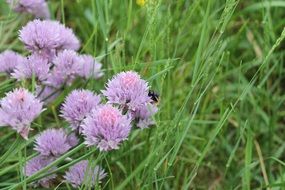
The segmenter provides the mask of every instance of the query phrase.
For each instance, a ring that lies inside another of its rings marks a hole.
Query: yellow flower
[[[139,6],[143,7],[145,5],[146,1],[147,0],[136,0],[136,2]]]

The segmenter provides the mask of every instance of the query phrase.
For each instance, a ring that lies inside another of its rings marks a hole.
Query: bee
[[[159,94],[154,91],[150,90],[149,89],[148,96],[150,97],[152,101],[151,103],[157,105],[159,104],[160,100]]]

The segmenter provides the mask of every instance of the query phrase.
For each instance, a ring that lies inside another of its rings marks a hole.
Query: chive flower
[[[135,111],[139,109],[143,106],[148,102],[150,102],[150,98],[148,95],[149,87],[147,82],[141,78],[139,74],[133,71],[129,71],[127,72],[122,72],[113,77],[111,80],[109,80],[106,86],[106,90],[103,90],[102,93],[106,96],[109,103],[119,105],[121,108],[126,109],[131,111]]]
[[[91,110],[95,108],[99,105],[101,100],[99,96],[88,90],[74,90],[67,96],[61,108],[61,116],[70,124],[72,129],[80,132],[81,131],[80,126],[81,123],[86,116],[91,113]]]
[[[78,50],[80,46],[80,42],[74,34],[72,30],[59,23],[58,21],[43,20],[43,21],[37,19],[32,21],[31,21],[25,26],[21,29],[19,33],[20,33],[19,38],[24,44],[27,49],[33,53],[37,53],[46,58],[52,60],[57,53],[65,49]]]
[[[63,129],[46,129],[46,130],[36,137],[35,145],[34,150],[35,150],[40,153],[40,155],[48,157],[57,157],[63,154],[73,147],[70,143],[70,139]]]
[[[73,82],[75,78],[79,76],[79,72],[81,68],[81,60],[79,56],[75,51],[71,50],[65,50],[61,52],[55,57],[53,62],[54,66],[45,84],[52,86],[56,88],[60,88],[62,86],[66,84],[69,85]]]
[[[73,166],[66,172],[64,177],[67,182],[71,184],[74,188],[78,188],[85,183],[85,184],[89,184],[93,186],[101,182],[102,179],[106,177],[107,174],[104,171],[101,167],[97,166],[96,166],[93,168],[89,166],[89,162],[86,160],[82,160]]]
[[[44,57],[37,55],[39,54],[34,54],[28,57],[26,62],[22,62],[16,66],[16,67],[13,74],[12,72],[12,76],[17,79],[19,80],[26,79],[31,79],[33,76],[40,81],[42,81],[46,80],[49,74],[50,66],[49,62],[48,64],[48,59],[42,58]]]
[[[6,50],[0,54],[0,72],[7,73],[7,74],[11,74],[18,64],[25,63],[26,63],[26,58],[15,52],[10,50]]]
[[[121,142],[127,139],[131,129],[131,119],[121,113],[119,109],[114,107],[110,105],[104,105],[97,108],[98,109],[93,109],[92,113],[85,118],[82,125],[81,124],[83,134],[85,139],[85,143],[88,147],[93,145],[97,147],[102,151],[108,151],[114,149],[118,149]]]
[[[6,0],[7,2],[14,11],[17,12],[21,13],[26,12],[34,15],[35,17],[40,18],[47,19],[50,17],[50,13],[48,7],[48,6],[45,0]]]
[[[153,116],[157,113],[158,109],[156,105],[149,103],[147,103],[139,109],[132,114],[133,119],[137,122],[136,125],[138,127],[142,129],[147,128],[150,126],[155,124],[155,121],[153,120]]]
[[[27,139],[32,121],[38,116],[39,116],[42,111],[42,109],[43,103],[36,99],[34,95],[29,92],[25,89],[21,88],[17,89],[14,90],[14,91],[7,93],[5,97],[0,100],[0,125],[5,126],[9,126],[13,129],[17,131],[23,138]]]
[[[102,65],[102,64],[96,61],[92,56],[88,55],[81,55],[82,62],[81,67],[79,74],[82,77],[86,79],[93,78],[97,79],[103,76],[103,73],[101,69]]]
[[[24,167],[24,173],[27,177],[31,176],[48,165],[53,161],[53,159],[44,157],[39,155],[40,156],[37,156],[28,161]],[[52,184],[52,180],[56,178],[57,177],[56,174],[51,174],[39,180],[34,183],[35,186],[41,185],[42,187],[49,188]],[[47,172],[47,173],[51,173],[52,171],[56,169],[56,167],[54,167]]]

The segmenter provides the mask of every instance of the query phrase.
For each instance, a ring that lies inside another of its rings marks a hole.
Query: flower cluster
[[[9,126],[20,134],[23,138],[27,139],[32,121],[43,111],[43,103],[52,102],[60,93],[61,89],[65,86],[71,85],[74,80],[80,77],[84,79],[92,78],[97,79],[103,76],[102,65],[89,55],[80,55],[76,52],[80,46],[80,42],[74,34],[72,30],[64,26],[57,21],[41,20],[35,20],[30,22],[19,31],[19,38],[24,44],[26,48],[30,53],[26,58],[15,52],[7,50],[0,54],[0,72],[5,73],[18,80],[36,80],[35,89],[36,96],[22,88],[9,92],[5,97],[0,100],[0,126]],[[41,133],[36,137],[34,149],[39,155],[28,161],[23,169],[26,176],[30,176],[48,165],[60,156],[64,154],[78,144],[79,140],[77,136],[74,132],[70,133],[62,129],[47,129]],[[82,121],[93,108],[99,105],[101,100],[99,96],[87,90],[83,90],[72,93],[62,107],[62,115],[70,124],[74,129],[79,129]],[[21,12],[29,12],[34,14],[38,17],[46,17],[47,15],[42,8],[47,7],[45,1],[20,0],[16,2],[8,1],[14,9]],[[40,185],[44,187],[50,187],[56,175],[52,174],[37,181],[35,185]],[[80,165],[82,172],[87,169]],[[94,169],[94,176],[96,172],[100,168]],[[53,171],[57,168],[52,168],[48,173]],[[72,176],[72,169],[69,174]],[[102,176],[106,175],[102,172]]]
[[[71,129],[75,131],[79,135],[81,134],[84,138],[84,143],[88,146],[94,146],[101,151],[108,151],[118,149],[123,141],[127,140],[130,134],[133,124],[142,129],[155,124],[153,117],[158,110],[150,93],[148,83],[141,78],[139,74],[133,71],[127,71],[115,75],[106,85],[106,89],[102,91],[102,98],[105,97],[107,101],[104,103],[99,96],[88,90],[74,90],[67,96],[61,108],[61,115],[69,124]],[[71,167],[66,173],[64,177],[66,181],[70,183],[73,187],[77,188],[86,182],[90,182],[93,186],[106,176],[103,170],[98,165],[94,169],[90,167],[88,161],[84,160]],[[55,142],[63,149],[64,145],[60,142]],[[43,151],[50,155],[50,148]],[[53,149],[58,152],[57,148]],[[73,59],[71,55],[69,59]]]
[[[106,152],[117,149],[129,138],[133,126],[142,129],[155,125],[154,116],[158,109],[148,83],[135,71],[125,71],[117,74],[105,84],[105,89],[98,94],[90,90],[80,89],[71,91],[59,108],[61,117],[68,123],[68,128],[50,128],[43,131],[35,137],[34,151],[38,154],[24,165],[23,171],[26,176],[32,176],[58,159],[80,143],[87,146]],[[102,65],[90,55],[85,54],[81,55],[77,52],[80,47],[80,42],[71,29],[68,28],[56,21],[35,19],[22,28],[19,32],[19,39],[24,45],[29,54],[25,57],[13,51],[7,50],[0,54],[0,71],[13,78],[15,82],[24,81],[20,84],[32,83],[36,96],[23,88],[19,88],[7,93],[5,97],[0,100],[0,126],[9,126],[23,137],[27,140],[32,122],[42,113],[44,104],[52,103],[60,95],[64,88],[69,87],[66,91],[70,90],[71,86],[75,79],[97,79],[103,76]],[[92,186],[98,185],[107,175],[100,166],[94,166],[87,160],[82,160],[69,168],[62,177],[75,188],[88,184]],[[48,6],[45,0],[6,0],[15,11],[32,13],[39,18],[49,18]],[[33,183],[50,189],[54,181],[59,179],[56,172],[58,165],[46,171],[45,176]],[[54,106],[62,99],[58,98]],[[69,156],[66,161],[73,160]]]
[[[35,98],[36,97],[25,89],[21,88],[19,89],[15,89],[14,91],[7,93],[6,97],[5,97],[0,100],[0,126],[9,126],[13,129],[17,131],[23,138],[27,139],[30,130],[30,126],[32,122],[42,111],[43,104],[39,100]]]
[[[70,149],[78,144],[79,140],[76,135],[72,133],[68,135],[63,129],[47,129],[37,136],[35,142],[34,150],[40,154],[28,161],[24,167],[24,171],[26,176],[31,176],[51,163],[58,157],[64,154]],[[86,182],[87,177],[92,186],[98,183],[107,175],[101,167],[97,166],[91,170],[88,166],[89,166],[88,160],[84,160],[79,162],[73,166],[66,172],[64,177],[66,181],[70,183],[74,187],[78,187]],[[47,188],[50,187],[57,175],[55,173],[41,179],[34,184],[36,185],[40,185]],[[46,173],[50,173],[57,169],[57,167],[54,167]]]
[[[0,54],[0,72],[5,73],[18,80],[36,79],[36,89],[37,97],[45,103],[47,104],[56,98],[61,92],[63,87],[71,85],[76,78],[81,78],[86,79],[93,78],[97,79],[104,75],[101,69],[102,65],[89,55],[81,55],[76,52],[80,48],[80,43],[78,39],[74,34],[72,30],[68,28],[56,21],[44,20],[39,20],[37,19],[30,22],[19,31],[19,38],[24,44],[26,48],[31,54],[26,57],[24,57],[12,51],[8,50]]]
[[[130,133],[132,124],[133,124],[142,129],[154,124],[153,115],[157,112],[157,108],[149,94],[149,87],[146,81],[141,78],[138,73],[131,71],[120,73],[113,77],[107,84],[105,90],[101,90],[107,101],[104,105],[99,96],[88,90],[73,90],[66,98],[61,109],[61,116],[69,123],[70,127],[78,133],[83,135],[87,146],[96,146],[101,151],[109,151],[114,149],[118,149],[120,144],[127,139]]]
[[[21,13],[26,12],[34,15],[35,17],[40,18],[46,19],[50,18],[50,13],[48,7],[48,6],[45,0],[6,0],[7,2],[14,11],[17,12]]]
[[[79,141],[77,137],[76,137],[74,133],[69,134],[69,135],[62,129],[47,129],[37,136],[35,142],[34,150],[38,152],[40,154],[27,162],[24,168],[24,171],[26,176],[30,176],[42,169],[48,165],[52,162],[58,157],[62,155],[68,151],[68,150],[77,145]],[[56,174],[51,174],[53,175],[49,175],[38,181],[35,183],[44,187],[48,187],[52,184],[52,180],[56,177]],[[57,168],[55,167],[54,167],[48,171],[48,173],[52,172]]]

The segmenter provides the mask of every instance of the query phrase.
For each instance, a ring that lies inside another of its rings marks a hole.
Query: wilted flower
[[[64,118],[68,121],[73,129],[73,130],[77,130],[81,131],[79,128],[81,123],[86,116],[90,113],[93,108],[97,107],[100,103],[100,96],[96,95],[92,92],[88,90],[74,90],[67,96],[61,110],[62,116]]]
[[[10,6],[14,11],[19,12],[27,12],[33,14],[35,17],[40,18],[46,19],[50,17],[50,15],[47,3],[46,4],[45,0],[6,0],[10,5]]]
[[[41,113],[43,104],[39,100],[34,97],[35,96],[26,90],[26,89],[21,88],[19,89],[15,89],[14,91],[7,93],[6,97],[0,100],[0,124],[10,126],[20,134],[23,138],[27,139],[30,128],[30,125],[33,120]]]
[[[17,79],[22,80],[20,79],[25,79],[32,78],[34,74],[34,77],[41,81],[47,79],[49,72],[50,64],[49,66],[48,60],[36,54],[32,54],[34,55],[29,56],[27,62],[23,62],[17,65],[14,71],[14,73],[12,73],[12,76]]]
[[[68,151],[72,147],[68,138],[67,134],[61,129],[48,129],[44,131],[36,138],[34,150],[38,151],[42,156],[52,157],[56,157],[61,155]]]
[[[152,117],[158,110],[157,106],[153,104],[149,103],[147,104],[146,104],[139,109],[133,113],[133,118],[138,121],[137,123],[137,127],[141,128],[141,129],[149,127],[150,125],[154,125],[155,123]]]
[[[0,54],[0,72],[7,72],[5,73],[10,74],[15,69],[18,64],[24,63],[26,62],[26,58],[15,52],[8,50],[6,50]]]
[[[31,176],[35,173],[42,169],[48,165],[53,161],[52,159],[41,156],[36,156],[27,162],[24,168],[24,172],[27,177]],[[56,178],[56,176],[55,174],[51,174],[51,175],[45,177],[36,182],[36,184],[40,184],[42,186],[46,188],[49,188],[51,184],[52,180]],[[51,169],[47,172],[49,173],[56,169],[55,167]]]
[[[82,61],[76,52],[71,50],[65,50],[61,52],[60,52],[55,58],[53,62],[54,64],[53,71],[52,69],[51,74],[47,80],[45,84],[58,88],[65,84],[66,84],[70,85],[76,77],[77,77],[81,67],[81,61]]]
[[[89,78],[93,78],[97,79],[103,76],[103,73],[101,69],[102,65],[102,64],[96,61],[92,56],[88,55],[81,55],[82,63],[81,70],[79,74],[82,78],[83,77],[87,79]]]
[[[141,79],[139,75],[136,72],[130,71],[126,72],[122,72],[113,77],[107,84],[106,90],[101,91],[107,98],[109,102],[110,103],[117,104],[121,106],[125,109],[126,108],[131,111],[135,111],[145,104],[150,101],[150,97],[148,95],[148,90],[149,88],[147,82]]]
[[[36,88],[36,94],[37,98],[44,102],[46,104],[47,104],[51,102],[57,98],[60,94],[61,90],[50,86],[41,86],[37,85]]]
[[[20,30],[20,39],[25,45],[28,50],[34,53],[40,54],[50,60],[57,54],[57,52],[61,51],[65,49],[78,50],[80,46],[79,40],[76,37],[71,29],[67,28],[63,25],[56,21],[52,21],[46,20],[42,21],[37,19],[30,22]]]
[[[85,137],[85,143],[89,146],[94,145],[98,147],[102,151],[106,151],[114,149],[118,149],[119,145],[122,141],[126,140],[130,132],[131,128],[131,120],[126,115],[122,115],[121,111],[116,108],[109,105],[105,105],[97,108],[98,109],[93,109],[92,113],[86,117],[83,121],[82,128],[82,132]]]
[[[104,171],[104,170],[99,167],[100,166],[95,166],[95,168],[88,167],[88,161],[86,160],[82,160],[70,168],[69,171],[66,172],[64,177],[66,181],[70,183],[74,188],[77,188],[86,182],[86,184],[89,184],[93,186],[97,183],[100,183],[103,178],[107,175]]]

